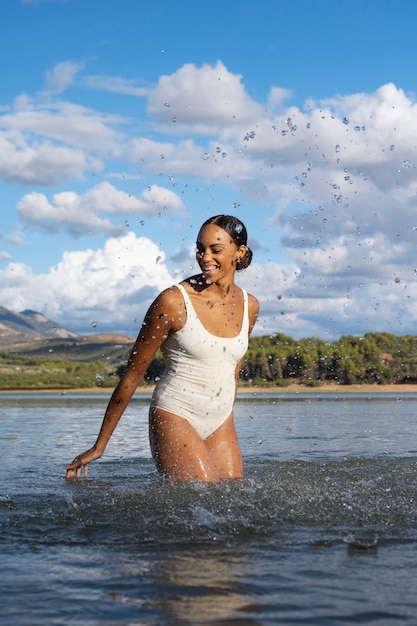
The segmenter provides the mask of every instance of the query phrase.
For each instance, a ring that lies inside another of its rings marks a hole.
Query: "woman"
[[[162,350],[167,366],[152,396],[149,418],[149,432],[152,455],[159,472],[173,480],[188,481],[197,480],[211,482],[243,476],[242,458],[233,419],[233,408],[240,365],[248,346],[248,337],[257,320],[258,301],[235,284],[235,271],[245,269],[251,262],[252,252],[247,246],[247,232],[242,222],[233,216],[219,215],[206,220],[198,233],[196,255],[201,273],[163,291],[150,306],[128,361],[127,369],[114,391],[108,405],[98,437],[93,447],[77,457],[67,467],[67,478],[80,478],[83,469],[86,477],[89,463],[102,456],[116,426],[158,349]]]

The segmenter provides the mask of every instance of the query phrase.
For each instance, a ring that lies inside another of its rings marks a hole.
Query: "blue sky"
[[[343,335],[379,331],[399,334],[416,333],[417,146],[416,43],[417,3],[398,0],[297,1],[265,0],[186,0],[166,1],[4,0],[2,13],[0,119],[0,305],[15,311],[34,309],[79,333],[112,331],[135,335],[148,305],[161,289],[196,271],[194,244],[199,225],[210,215],[235,212],[247,225],[254,254],[253,265],[239,276],[239,283],[257,296],[262,307],[257,334],[283,332],[294,337],[318,336],[332,341]]]

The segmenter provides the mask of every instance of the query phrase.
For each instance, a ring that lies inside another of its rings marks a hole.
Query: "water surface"
[[[103,458],[91,465],[88,480],[66,482],[64,464],[94,442],[108,397],[70,394],[46,396],[8,394],[0,397],[0,433],[2,484],[0,494],[1,552],[2,574],[0,581],[2,623],[23,625],[98,624],[200,625],[333,624],[416,624],[417,611],[417,508],[416,504],[417,394],[375,394],[323,394],[241,395],[236,405],[236,420],[246,469],[245,479],[213,485],[172,483],[157,477],[151,458],[147,438],[148,398],[136,397],[120,423]]]

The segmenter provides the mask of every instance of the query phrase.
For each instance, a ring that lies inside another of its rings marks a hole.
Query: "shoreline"
[[[242,387],[238,387],[237,396],[244,394],[304,394],[367,393],[417,393],[417,384],[390,384],[380,385],[376,384],[350,385],[326,384],[315,387],[294,384],[284,387],[260,387],[254,386]],[[115,388],[109,387],[90,387],[92,388],[62,389],[0,389],[0,398],[2,395],[55,394],[65,395],[70,394],[80,395],[85,394],[101,394],[110,396]],[[154,386],[147,387],[139,387],[133,397],[143,395],[149,396],[153,393]]]

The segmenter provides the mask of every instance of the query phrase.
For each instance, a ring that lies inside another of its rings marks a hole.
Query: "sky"
[[[261,303],[256,335],[283,333],[295,338],[318,337],[332,342],[349,333],[386,332],[400,335],[417,333],[417,106],[416,102],[417,2],[398,0],[139,0],[3,0],[0,77],[0,305],[16,312],[31,309],[78,333],[113,332],[136,336],[148,306],[161,290],[197,272],[195,241],[201,223],[219,212],[237,215],[246,225],[254,257],[251,266],[237,275],[238,284],[255,295]]]

